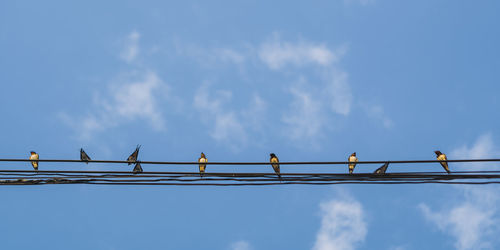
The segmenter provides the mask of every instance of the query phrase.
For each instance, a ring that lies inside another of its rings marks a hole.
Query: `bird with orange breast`
[[[201,151],[201,155],[199,159],[198,158],[199,166],[200,177],[203,177],[203,175],[205,172],[207,159],[204,153],[202,152]]]
[[[354,169],[356,165],[356,162],[358,162],[358,158],[356,156],[356,152],[352,153],[349,157],[348,160],[350,163],[349,165],[348,163],[349,170],[349,174],[352,174]]]
[[[37,172],[39,163],[37,160],[39,160],[39,155],[34,151],[29,152],[31,153],[30,158],[28,159],[32,160],[31,163],[35,171],[36,170]]]
[[[281,179],[280,168],[279,164],[279,160],[275,154],[273,153],[271,153],[270,156],[270,162],[274,170],[280,179]]]
[[[436,155],[437,160],[440,161],[446,161],[447,159],[446,155],[441,152],[438,150],[436,151],[434,151]],[[448,163],[446,162],[440,162],[440,163],[447,173],[450,174],[450,169],[449,171]]]

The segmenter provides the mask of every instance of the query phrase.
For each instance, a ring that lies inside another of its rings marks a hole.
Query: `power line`
[[[414,172],[379,174],[369,174],[363,173],[353,174],[319,173],[282,173],[281,179],[272,173],[207,173],[201,178],[198,172],[144,172],[140,174],[133,174],[121,171],[39,171],[17,170],[0,170],[0,185],[30,185],[53,184],[94,184],[149,185],[198,185],[223,186],[298,184],[323,185],[330,184],[421,184],[425,183],[452,184],[487,184],[500,183],[500,171],[466,171],[466,173],[457,173],[447,174],[431,172]]]
[[[36,160],[24,159],[0,159],[0,162],[30,162],[34,161],[43,162],[66,163],[99,163],[122,164],[135,163],[161,165],[199,165],[199,162],[188,162],[166,161],[139,161],[133,162],[118,160],[92,160],[86,161],[67,159],[40,159]],[[439,160],[399,160],[377,161],[359,161],[355,164],[382,164],[386,163],[393,164],[434,163],[446,162],[450,163],[457,162],[500,162],[500,159],[493,158],[495,159],[468,159],[446,160],[441,161]],[[352,163],[347,161],[301,161],[297,162],[279,162],[280,165],[344,165]],[[270,162],[206,162],[207,165],[270,165]]]

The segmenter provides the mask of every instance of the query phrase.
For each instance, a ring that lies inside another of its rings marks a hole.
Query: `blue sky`
[[[94,159],[124,159],[141,143],[141,160],[193,161],[204,151],[209,161],[267,161],[270,152],[276,153],[281,161],[343,161],[355,150],[360,160],[434,159],[433,151],[438,149],[448,154],[449,159],[496,157],[500,156],[498,103],[500,58],[499,3],[495,1],[403,1],[363,0],[303,2],[275,1],[88,1],[77,3],[62,1],[0,1],[0,76],[1,90],[0,158],[27,158],[31,150],[37,151],[41,158],[78,158],[80,146]],[[286,186],[258,187],[162,187],[59,185],[2,187],[0,209],[2,216],[1,244],[6,248],[97,249],[317,249],[499,249],[500,198],[498,186],[398,185]],[[62,169],[125,170],[127,166],[44,164],[39,169]],[[206,171],[273,171],[269,166],[249,167],[209,166]],[[453,165],[451,171],[465,168],[494,169],[494,165]],[[347,172],[347,168],[310,167],[309,171]],[[28,164],[1,163],[1,168],[32,169]],[[392,171],[416,171],[417,166],[389,166]],[[355,172],[372,172],[378,166],[359,166]],[[282,166],[282,172],[304,171],[296,166]],[[427,170],[442,170],[438,164],[417,167]],[[174,167],[168,169],[195,171],[197,166]],[[143,166],[144,170],[159,170],[160,166]]]

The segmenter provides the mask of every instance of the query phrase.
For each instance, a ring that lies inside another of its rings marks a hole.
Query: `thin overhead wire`
[[[468,159],[446,160],[442,161],[438,160],[400,160],[378,161],[360,161],[356,162],[357,165],[368,164],[382,164],[386,163],[393,164],[432,163],[449,162],[447,163],[462,162],[500,162],[500,159],[495,158],[491,159]],[[86,161],[67,159],[40,159],[36,160],[24,159],[0,159],[0,162],[30,162],[34,161],[43,162],[66,163],[97,163],[120,164],[126,164],[130,163],[129,161],[115,160],[92,160]],[[280,162],[279,165],[345,165],[351,163],[347,161],[302,161],[298,162]],[[161,165],[199,165],[199,162],[189,162],[167,161],[135,161],[134,163]],[[270,165],[270,162],[206,162],[207,165]]]

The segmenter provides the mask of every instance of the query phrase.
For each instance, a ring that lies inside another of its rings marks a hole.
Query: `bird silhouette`
[[[374,171],[374,174],[385,174],[387,169],[389,165],[389,163],[387,162],[385,163],[380,167]]]
[[[88,161],[92,160],[91,159],[83,149],[82,147],[80,150],[80,159],[81,161],[85,161],[88,165]]]
[[[140,145],[137,145],[137,146],[134,152],[127,158],[128,164],[129,165],[130,165],[135,162],[137,162],[138,155],[140,147]]]
[[[141,173],[143,172],[142,166],[141,166],[140,162],[137,162],[136,165],[135,165],[133,170],[134,174]]]

